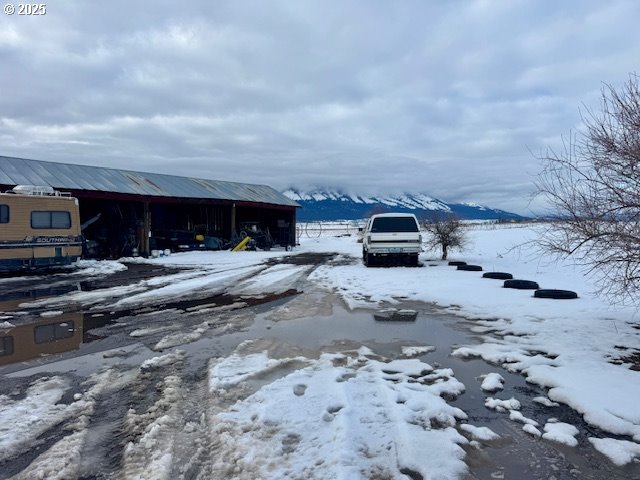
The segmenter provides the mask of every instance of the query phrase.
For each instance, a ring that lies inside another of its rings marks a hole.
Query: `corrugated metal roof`
[[[9,185],[48,185],[57,189],[72,189],[167,197],[230,200],[263,203],[296,207],[300,205],[269,186],[175,176],[162,174],[119,170],[101,167],[50,162],[35,160],[0,156],[0,184]]]

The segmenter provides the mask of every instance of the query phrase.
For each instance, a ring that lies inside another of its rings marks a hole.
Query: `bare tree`
[[[638,75],[632,74],[624,85],[618,89],[606,84],[601,91],[601,112],[588,111],[583,116],[584,129],[565,140],[561,152],[548,151],[542,158],[543,169],[537,180],[537,193],[548,201],[557,219],[552,222],[541,238],[541,246],[545,251],[562,256],[571,256],[595,278],[599,292],[621,302],[630,298],[636,302],[640,286],[640,92]]]
[[[463,225],[460,220],[454,215],[448,214],[435,213],[423,220],[423,230],[427,233],[426,244],[429,248],[436,248],[440,247],[442,251],[442,260],[446,260],[450,248],[462,248],[466,245],[467,241]]]

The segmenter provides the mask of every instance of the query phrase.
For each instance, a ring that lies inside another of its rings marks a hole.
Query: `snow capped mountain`
[[[301,221],[336,220],[352,220],[365,218],[374,213],[380,213],[390,211],[414,213],[419,217],[431,216],[436,212],[454,214],[461,219],[519,219],[519,215],[473,203],[455,204],[449,204],[425,194],[411,194],[407,193],[391,196],[366,196],[350,193],[345,193],[338,190],[316,190],[309,192],[304,192],[293,188],[282,192],[287,197],[299,203],[303,207],[298,211],[297,218]]]

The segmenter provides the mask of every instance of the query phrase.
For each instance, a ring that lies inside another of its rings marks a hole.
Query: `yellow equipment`
[[[232,252],[236,252],[241,250],[245,250],[247,247],[248,242],[252,239],[250,238],[252,237],[246,236],[237,246],[232,249]]]

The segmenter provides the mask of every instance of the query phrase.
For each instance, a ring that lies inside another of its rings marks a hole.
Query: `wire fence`
[[[360,228],[364,227],[365,221],[361,220],[362,221],[341,221],[314,222],[298,223],[296,231],[297,239],[306,238],[335,237],[353,235],[358,233]]]
[[[348,221],[329,221],[301,222],[296,225],[296,238],[298,244],[301,239],[311,239],[323,237],[335,237],[357,235],[364,226],[367,220],[352,220]],[[463,221],[465,227],[471,230],[492,230],[508,228],[525,228],[540,222],[508,222],[493,220],[482,220],[480,221]]]

